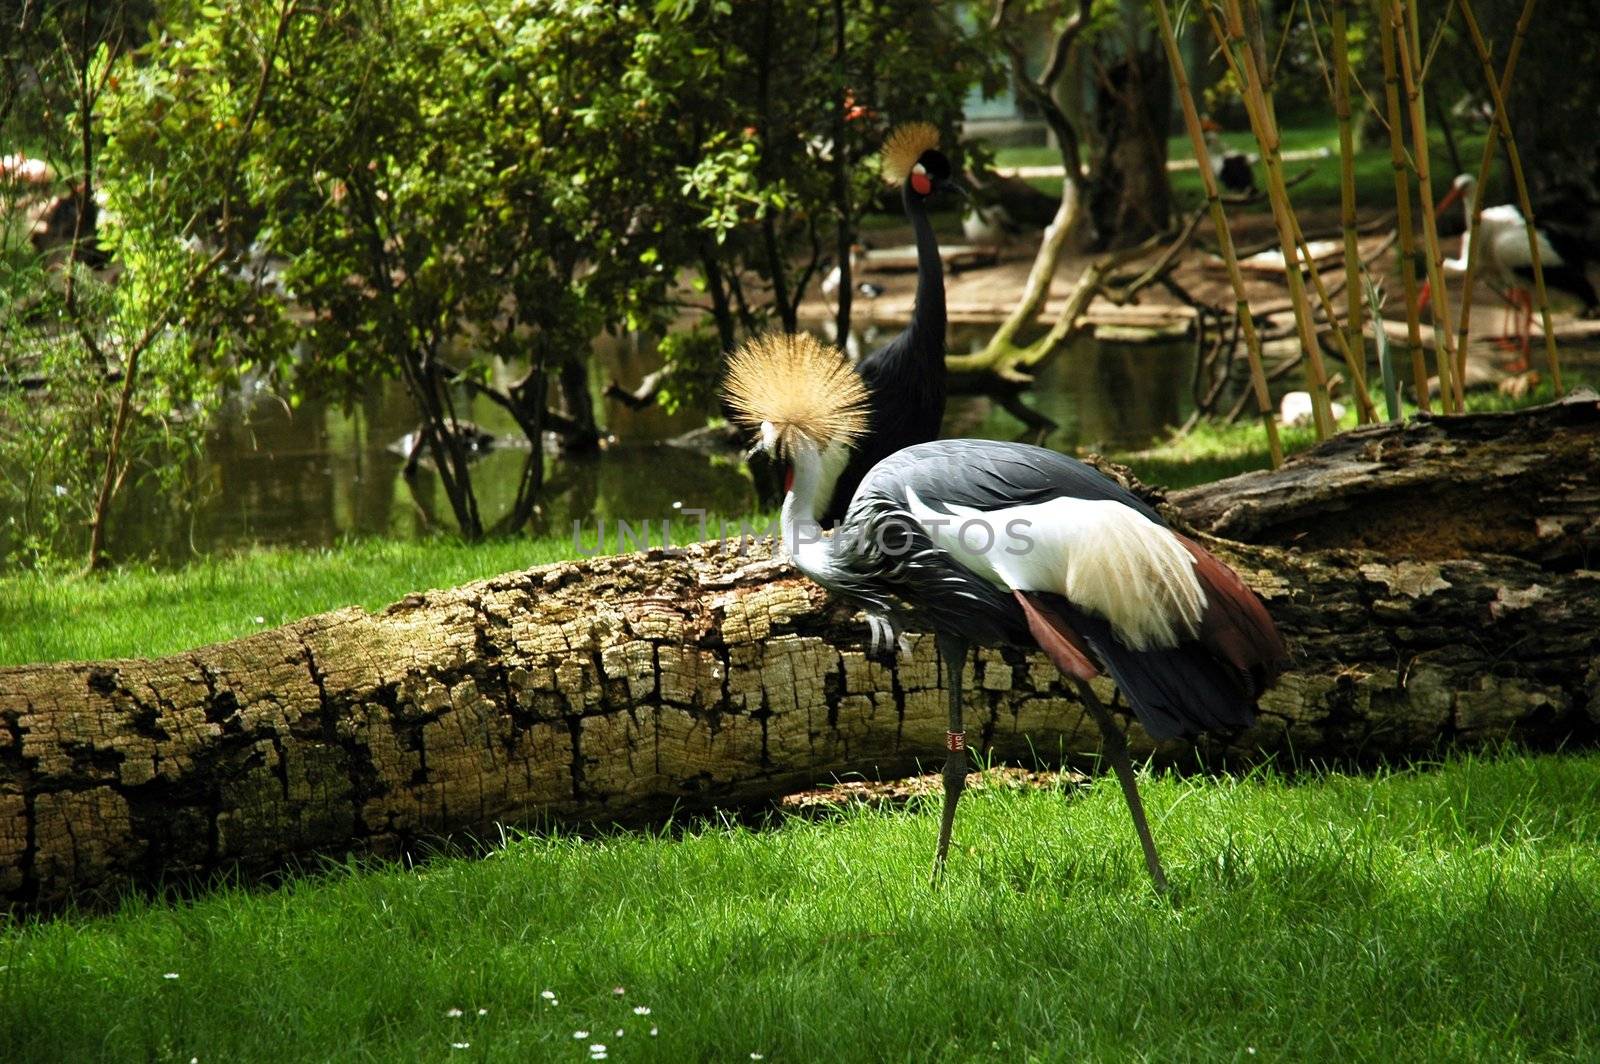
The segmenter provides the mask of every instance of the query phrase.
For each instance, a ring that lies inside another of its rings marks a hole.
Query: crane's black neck
[[[936,353],[942,370],[946,331],[946,309],[942,263],[936,238],[931,223],[925,201],[912,197],[908,181],[902,188],[904,207],[912,223],[917,248],[918,276],[915,305],[908,332],[911,344],[919,350]]]

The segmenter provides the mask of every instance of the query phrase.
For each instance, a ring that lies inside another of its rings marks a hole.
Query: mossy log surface
[[[50,907],[66,897],[234,870],[268,870],[299,854],[402,851],[416,841],[494,835],[500,823],[647,821],[672,811],[748,805],[840,775],[900,776],[941,758],[946,712],[932,637],[916,635],[893,664],[868,660],[860,618],[756,546],[740,554],[731,543],[559,564],[409,597],[375,614],[353,607],[167,658],[0,668],[0,908]],[[1488,743],[1514,737],[1538,746],[1591,736],[1600,713],[1600,574],[1574,562],[1594,528],[1600,410],[1592,395],[1516,418],[1558,426],[1519,448],[1470,417],[1346,435],[1284,469],[1178,497],[1180,516],[1247,534],[1238,507],[1278,507],[1264,527],[1286,540],[1295,502],[1266,487],[1296,476],[1314,535],[1343,492],[1352,496],[1350,525],[1396,523],[1432,495],[1430,552],[1399,535],[1405,554],[1216,541],[1210,545],[1261,593],[1291,644],[1292,665],[1247,733],[1155,748],[1135,723],[1132,746],[1163,760],[1244,763],[1282,754],[1343,759],[1432,754],[1444,743]],[[985,649],[970,672],[968,721],[973,743],[999,759],[1069,758],[1098,750],[1098,732],[1042,655]],[[1520,529],[1510,505],[1496,509],[1498,553],[1484,555],[1458,527],[1479,520],[1478,505],[1456,505],[1443,484],[1486,482],[1562,513],[1559,536],[1533,502]],[[1411,478],[1408,491],[1381,491],[1389,478]]]

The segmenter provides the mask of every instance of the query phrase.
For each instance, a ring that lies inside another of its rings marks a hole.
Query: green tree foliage
[[[173,492],[185,478],[215,395],[189,356],[187,340],[152,309],[168,301],[156,276],[128,285],[108,285],[94,233],[100,143],[98,110],[117,55],[140,39],[152,9],[145,0],[111,3],[82,0],[39,0],[8,16],[0,47],[0,153],[45,163],[52,178],[43,182],[21,179],[13,166],[0,179],[0,562],[35,562],[53,555],[86,553],[91,568],[103,563],[106,526],[117,516],[124,487],[149,477]]]
[[[1600,117],[1600,83],[1591,73],[1600,67],[1600,5],[1553,3],[1543,0],[1534,6],[1522,53],[1506,102],[1536,207],[1558,203],[1579,213],[1592,213],[1600,200],[1600,139],[1593,134]],[[1429,90],[1441,103],[1437,112],[1461,129],[1484,130],[1492,99],[1455,0],[1418,0],[1425,35],[1439,27],[1439,49],[1429,65]],[[1507,54],[1525,0],[1473,0],[1472,8],[1499,70]],[[1465,168],[1471,170],[1476,162],[1475,154]],[[1510,180],[1503,186],[1510,199]]]
[[[823,237],[852,233],[874,179],[861,165],[893,117],[952,119],[982,60],[956,26],[927,5],[894,0],[855,14],[782,0],[736,5],[721,2],[591,3],[568,0],[335,0],[319,5],[222,0],[172,14],[163,32],[118,72],[107,111],[109,192],[120,219],[119,251],[166,249],[149,260],[195,280],[179,314],[208,366],[266,374],[286,390],[355,391],[377,376],[404,378],[462,532],[472,539],[486,530],[454,423],[462,387],[505,407],[534,444],[517,503],[501,524],[524,524],[540,488],[542,431],[593,439],[585,372],[590,339],[603,328],[665,332],[686,311],[708,311],[716,333],[690,331],[671,351],[691,372],[674,385],[679,399],[712,375],[736,330],[761,328],[772,315],[791,327],[802,290],[819,269]],[[526,369],[511,385],[490,381],[489,355]],[[566,409],[545,409],[554,387]]]
[[[212,363],[267,372],[285,388],[354,391],[378,376],[401,376],[407,385],[463,535],[483,533],[454,407],[462,385],[505,407],[536,446],[546,425],[546,376],[603,328],[642,324],[660,313],[669,267],[640,244],[640,224],[670,191],[671,160],[659,155],[675,120],[650,92],[664,72],[679,74],[685,56],[663,52],[637,7],[570,3],[476,5],[348,0],[315,7],[239,2],[173,22],[126,71],[109,110],[111,193],[122,220],[122,247],[185,243],[189,272],[220,253],[222,266],[195,287],[182,315]],[[525,521],[538,488],[543,456],[535,445],[510,525]],[[529,367],[520,379],[506,386],[489,383],[482,356],[497,356]]]

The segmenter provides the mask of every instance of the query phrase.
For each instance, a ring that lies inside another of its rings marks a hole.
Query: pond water
[[[208,438],[200,468],[204,489],[187,503],[134,489],[111,536],[113,556],[149,558],[168,564],[254,545],[328,546],[350,536],[423,537],[453,529],[450,507],[434,473],[424,463],[412,485],[402,476],[403,450],[397,444],[418,422],[402,385],[392,382],[374,387],[352,407],[310,399],[293,410],[269,395],[235,400]],[[1192,410],[1193,347],[1190,343],[1126,345],[1083,340],[1048,363],[1025,400],[1060,426],[1043,441],[987,396],[952,396],[943,435],[1030,440],[1068,451],[1081,447],[1110,450],[1145,445]],[[540,519],[546,530],[567,532],[575,519],[591,530],[599,519],[659,522],[685,506],[735,518],[759,508],[752,482],[737,454],[707,454],[663,442],[704,422],[700,412],[633,411],[605,402],[600,412],[616,442],[595,456],[545,455],[547,486]],[[472,468],[486,523],[509,508],[527,452],[526,445],[491,448]],[[600,376],[632,386],[654,366],[651,352],[627,341],[607,340],[598,347]],[[463,393],[456,398],[458,413],[508,440],[522,439],[501,409]],[[987,331],[955,328],[950,339],[952,352],[980,349]],[[865,351],[888,337],[861,336]]]

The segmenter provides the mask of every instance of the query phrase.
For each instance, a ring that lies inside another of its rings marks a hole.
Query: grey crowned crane
[[[910,444],[938,438],[946,401],[946,310],[942,262],[927,206],[942,190],[954,186],[951,163],[938,148],[939,132],[932,124],[917,122],[899,126],[890,133],[882,151],[883,176],[889,181],[901,183],[903,205],[915,232],[918,278],[913,312],[908,327],[883,346],[863,357],[854,369],[867,389],[871,426],[841,467],[828,469],[815,487],[815,515],[828,527],[842,518],[859,481],[876,462]]]
[[[1046,449],[1013,443],[966,439],[917,443],[877,463],[860,483],[842,521],[827,538],[819,534],[813,488],[846,461],[851,444],[870,428],[868,396],[838,352],[807,336],[767,336],[752,341],[732,359],[725,392],[739,419],[760,434],[759,446],[789,465],[793,475],[780,518],[784,553],[804,575],[866,610],[874,647],[894,645],[904,624],[932,628],[945,670],[949,697],[948,755],[943,770],[944,802],[934,868],[936,878],[945,864],[955,812],[968,770],[962,715],[962,676],[972,645],[1041,648],[1073,683],[1104,736],[1105,754],[1117,774],[1157,890],[1165,890],[1165,877],[1146,821],[1122,733],[1088,683],[1104,670],[1118,684],[1139,721],[1158,740],[1201,731],[1228,731],[1250,725],[1257,697],[1277,679],[1286,649],[1262,603],[1234,572],[1193,541],[1169,528],[1147,503],[1085,464]]]
[[[1479,261],[1476,272],[1498,290],[1518,314],[1514,346],[1520,349],[1524,368],[1530,345],[1533,302],[1527,286],[1533,284],[1532,257],[1525,219],[1517,205],[1505,204],[1483,208],[1480,217],[1477,248],[1472,256]],[[1591,242],[1565,230],[1558,224],[1540,224],[1535,231],[1546,289],[1561,291],[1581,302],[1585,316],[1600,310],[1600,297],[1588,276],[1588,266],[1594,251]],[[1476,194],[1476,178],[1461,173],[1435,209],[1440,214],[1459,198],[1462,202],[1467,224],[1459,258],[1443,260],[1442,269],[1446,275],[1462,276],[1466,273],[1472,217]],[[1420,301],[1426,306],[1430,292],[1426,284]]]

